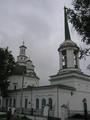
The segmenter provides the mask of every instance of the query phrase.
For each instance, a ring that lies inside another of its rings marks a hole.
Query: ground
[[[15,120],[32,120],[30,119],[25,116],[17,115],[17,119]],[[4,112],[0,112],[0,120],[6,120],[6,113]]]

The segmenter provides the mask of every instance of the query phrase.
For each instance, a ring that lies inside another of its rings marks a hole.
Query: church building
[[[78,113],[83,114],[84,110],[84,101],[85,103],[86,101],[88,113],[90,110],[90,76],[87,75],[82,72],[79,65],[79,48],[76,43],[75,43],[71,40],[67,19],[66,8],[64,9],[65,21],[65,38],[64,42],[60,45],[58,49],[59,55],[59,70],[56,75],[50,76],[49,82],[50,80],[50,85],[44,86],[39,86],[39,78],[35,72],[34,70],[34,66],[32,62],[29,57],[26,56],[26,51],[27,47],[23,44],[20,48],[20,53],[18,57],[17,55],[17,65],[15,66],[15,70],[13,71],[13,75],[9,77],[10,87],[9,85],[8,92],[9,96],[7,98],[3,99],[3,107],[7,109],[9,107],[15,107],[17,111],[23,110],[23,113],[28,113],[28,115],[33,108],[33,114],[38,115],[42,115],[46,116],[47,114],[45,111],[46,106],[47,107],[48,115],[60,118],[67,117]]]

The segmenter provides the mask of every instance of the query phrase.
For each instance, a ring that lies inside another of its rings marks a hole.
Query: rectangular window
[[[17,88],[17,83],[13,83],[14,90],[18,89]]]
[[[28,100],[29,99],[25,99],[25,108],[27,108]]]
[[[0,100],[0,107],[1,105],[1,98]]]
[[[13,107],[16,107],[16,99],[14,97],[13,102]]]
[[[67,59],[66,50],[65,50],[63,51],[62,52],[62,65],[63,69],[67,67]]]
[[[8,99],[6,99],[6,109],[8,106]]]
[[[10,101],[9,106],[12,107],[12,99],[10,97]]]

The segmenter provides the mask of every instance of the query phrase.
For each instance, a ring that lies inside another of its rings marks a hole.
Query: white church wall
[[[75,86],[77,90],[77,91],[90,92],[90,82],[85,80],[80,79],[76,79],[75,82]]]
[[[61,107],[64,105],[67,105],[65,106],[69,107],[71,96],[71,90],[69,90],[59,89],[59,94],[58,92],[59,96],[58,100],[59,98],[58,102],[59,101],[58,105],[59,111],[59,117],[63,116],[62,115],[62,111]]]
[[[77,91],[73,94],[71,101],[70,99],[70,107],[71,111],[79,113],[83,113],[84,110],[83,105],[83,99],[86,98],[87,102],[88,112],[90,112],[90,93],[86,92],[83,92],[79,91],[81,92]]]
[[[27,109],[31,109],[32,105],[31,107],[32,100],[31,99],[31,93],[32,95],[31,91],[24,91],[23,96],[23,108],[25,108],[25,99],[27,99]]]
[[[23,77],[18,75],[15,76],[14,74],[13,76],[9,77],[10,84],[8,88],[10,90],[14,90],[15,89],[14,87],[16,84],[16,89],[18,89],[22,88],[22,81]],[[23,87],[26,88],[28,86],[39,86],[39,80],[38,80],[35,78],[28,77],[24,76],[24,80]]]
[[[31,107],[31,91],[30,90],[28,91],[23,91],[23,95],[20,94],[22,94],[20,90],[18,91],[15,92],[15,90],[13,93],[9,93],[9,97],[7,97],[4,101],[4,107],[6,107],[6,101],[8,98],[8,103],[7,107],[13,107],[13,102],[15,98],[16,102],[15,107],[18,109],[16,110],[20,109],[21,105],[21,100],[22,102],[22,107],[25,108],[25,99],[27,99],[27,109],[30,109]],[[11,105],[10,102],[10,98],[11,100]]]
[[[75,85],[75,81],[73,77],[69,78],[67,76],[67,80],[66,78],[56,79],[53,81],[51,81],[51,85],[55,85],[60,84],[66,85],[74,87]],[[72,79],[73,79],[73,80],[72,81]]]
[[[56,118],[57,114],[57,93],[56,95],[57,89],[55,88],[44,88],[46,89],[42,88],[44,89],[33,90],[33,91],[32,95],[33,93],[32,97],[33,95],[32,101],[33,101],[32,105],[35,110],[36,108],[36,99],[38,98],[40,103],[39,104],[39,108],[42,109],[42,99],[45,99],[46,100],[46,104],[48,104],[49,100],[50,97],[52,100],[52,104],[54,105],[52,105],[54,113],[53,116],[55,116]]]
[[[68,79],[65,78],[57,79],[53,81],[51,81],[51,85],[59,84],[68,85],[66,86],[71,86],[77,89],[77,90],[90,92],[90,81],[88,81],[84,79],[72,77],[67,78],[69,77],[66,78]]]
[[[8,89],[10,90],[14,90],[14,85],[16,85],[16,88],[19,89],[21,87],[22,83],[22,76],[17,76],[19,75],[16,76],[12,75],[14,76],[10,76],[8,80],[10,81],[10,83]]]

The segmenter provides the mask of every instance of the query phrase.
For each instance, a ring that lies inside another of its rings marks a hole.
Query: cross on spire
[[[25,43],[23,39],[23,47]]]

